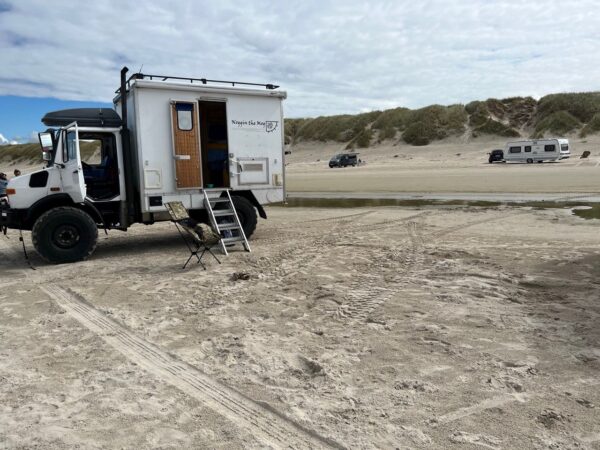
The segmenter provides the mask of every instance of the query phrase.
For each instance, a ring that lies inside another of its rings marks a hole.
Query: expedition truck
[[[121,72],[120,86],[113,101],[114,108],[71,109],[47,113],[41,121],[51,129],[38,134],[46,168],[11,179],[7,187],[8,204],[0,205],[0,228],[31,230],[33,244],[37,252],[50,263],[63,263],[84,260],[92,254],[96,246],[98,229],[126,231],[133,223],[151,224],[169,219],[164,203],[180,200],[195,220],[207,222],[217,214],[220,199],[230,198],[245,236],[249,237],[255,230],[258,216],[267,219],[262,205],[284,201],[284,142],[282,102],[287,95],[275,85],[151,75],[137,73],[128,78],[125,66]],[[92,157],[85,162],[81,158],[81,149],[92,151]]]
[[[568,139],[541,139],[539,140],[531,140],[508,142],[505,147],[504,154],[504,160],[507,162],[522,162],[531,163],[536,162],[541,163],[544,161],[555,161],[570,158],[570,148]]]

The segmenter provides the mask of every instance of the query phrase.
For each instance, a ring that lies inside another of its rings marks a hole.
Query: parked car
[[[502,149],[496,149],[489,153],[489,157],[488,161],[489,163],[498,162],[503,162],[504,160],[504,153]]]
[[[329,167],[331,168],[338,167],[357,166],[359,162],[358,153],[345,153],[341,154],[337,154],[333,156],[329,162]]]

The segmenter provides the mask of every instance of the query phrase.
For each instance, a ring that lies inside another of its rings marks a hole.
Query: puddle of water
[[[585,219],[600,219],[600,204],[594,203],[561,202],[543,201],[506,202],[492,201],[447,200],[407,199],[377,198],[307,198],[296,197],[288,199],[286,204],[275,204],[270,206],[305,207],[330,208],[384,207],[388,206],[407,207],[444,206],[465,206],[487,208],[491,208],[503,206],[529,207],[537,209],[572,209],[573,214]],[[587,208],[581,209],[574,208],[584,206]]]
[[[576,215],[584,219],[600,219],[600,205],[594,205],[584,209],[574,209],[573,212]]]
[[[372,198],[304,198],[294,197],[287,200],[286,206],[291,207],[347,208],[366,207],[380,207],[391,206],[410,207],[433,206],[470,206],[493,207],[499,206],[503,204],[502,202],[490,201],[441,200],[413,199]]]

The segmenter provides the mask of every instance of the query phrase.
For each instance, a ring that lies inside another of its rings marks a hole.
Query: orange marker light
[[[16,193],[16,189],[12,188],[7,188],[6,191],[6,195],[15,195]]]

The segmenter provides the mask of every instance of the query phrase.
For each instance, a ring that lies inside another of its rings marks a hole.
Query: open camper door
[[[78,128],[77,123],[74,122],[63,129],[62,162],[60,166],[60,171],[62,186],[62,191],[70,196],[75,203],[83,203],[86,197],[86,189],[80,151]]]
[[[173,141],[173,148],[174,152],[176,185],[177,189],[197,189],[202,188],[202,178],[200,148],[200,143],[197,105],[192,102],[187,102],[173,101],[171,104],[171,110]]]

